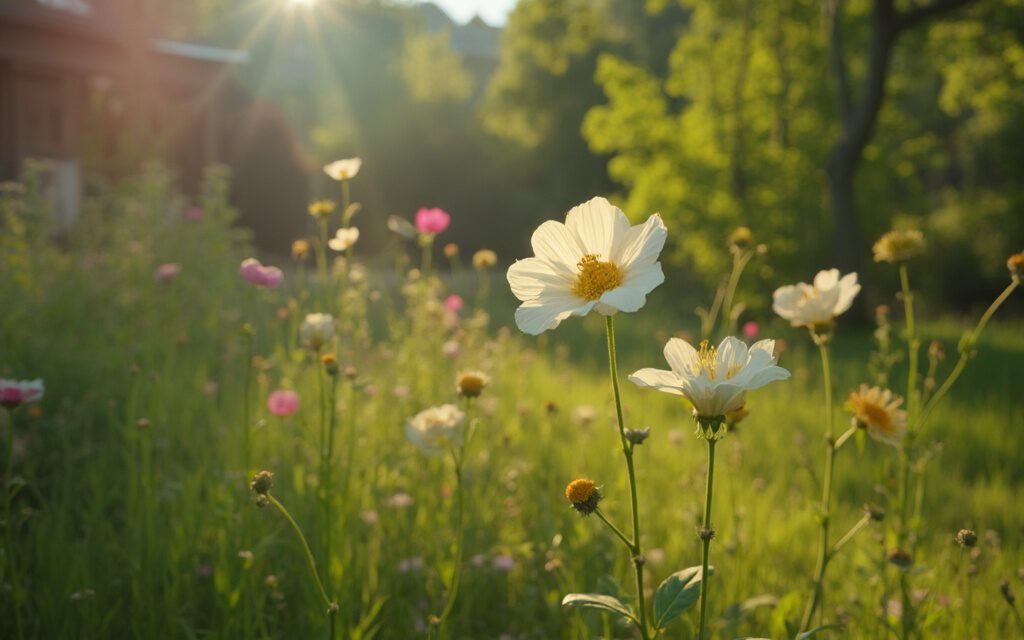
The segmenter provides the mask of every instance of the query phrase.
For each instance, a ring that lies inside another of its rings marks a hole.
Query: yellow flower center
[[[468,372],[459,375],[457,382],[457,390],[463,397],[477,397],[481,394],[483,389],[487,386],[488,382],[487,378],[483,374],[472,372]]]
[[[875,428],[887,433],[892,431],[892,417],[887,408],[868,401],[861,400],[858,404],[857,411],[858,417],[865,423]]]
[[[565,491],[565,494],[568,500],[573,503],[584,503],[592,498],[597,489],[595,484],[592,480],[586,479],[576,479],[569,483]]]
[[[587,254],[577,264],[580,273],[572,287],[572,293],[579,297],[589,301],[598,300],[604,292],[614,289],[623,283],[623,273],[617,265],[609,261],[599,261],[596,254]]]
[[[706,371],[712,381],[717,379],[717,348],[707,340],[703,340],[699,345],[697,356],[698,369],[697,374]],[[728,380],[732,378],[743,369],[743,364],[733,364],[728,367],[725,378]]]

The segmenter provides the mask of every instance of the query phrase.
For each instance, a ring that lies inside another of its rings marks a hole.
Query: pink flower
[[[516,566],[516,561],[511,555],[501,554],[495,556],[492,560],[492,566],[499,571],[510,572],[514,570]]]
[[[450,214],[439,208],[422,208],[417,211],[415,218],[415,223],[417,228],[421,233],[428,234],[437,234],[442,232],[447,229],[450,223]]]
[[[444,307],[449,311],[453,313],[459,313],[462,309],[464,305],[463,299],[458,294],[451,294],[444,300]]]
[[[280,417],[290,416],[296,413],[300,407],[300,398],[296,392],[284,390],[279,390],[271,393],[268,399],[267,406],[269,411],[273,414]]]
[[[155,272],[155,277],[158,282],[168,282],[173,280],[181,273],[182,269],[181,265],[176,263],[167,263],[159,266]]]
[[[241,263],[240,270],[240,275],[248,282],[258,287],[275,288],[280,284],[283,278],[283,273],[279,268],[271,266],[264,266],[259,261],[254,258],[248,258]]]
[[[196,206],[192,206],[185,209],[182,214],[185,219],[190,221],[197,222],[202,220],[204,216],[204,210],[200,207]]]
[[[43,396],[44,388],[42,379],[25,380],[0,379],[0,405],[9,410],[12,410],[23,403],[39,401]]]
[[[752,321],[748,321],[742,325],[742,332],[745,338],[749,339],[753,339],[757,337],[759,333],[759,326],[756,322]]]

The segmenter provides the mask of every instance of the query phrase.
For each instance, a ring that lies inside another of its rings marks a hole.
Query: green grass
[[[423,637],[428,616],[439,613],[453,565],[453,475],[448,460],[427,457],[404,438],[404,421],[423,408],[454,400],[454,375],[459,368],[482,368],[494,377],[479,403],[479,427],[467,460],[466,564],[449,634],[457,638],[634,638],[631,630],[595,613],[563,610],[558,603],[569,592],[633,593],[630,560],[600,521],[573,513],[561,494],[568,480],[585,475],[603,485],[603,510],[620,527],[629,521],[629,493],[613,420],[601,318],[575,319],[535,340],[510,329],[513,301],[498,276],[493,282],[490,324],[470,319],[446,328],[436,306],[416,298],[406,307],[391,287],[374,301],[372,283],[351,286],[343,305],[314,305],[318,291],[254,291],[236,277],[245,246],[229,232],[214,180],[208,188],[207,219],[198,227],[166,216],[166,184],[152,178],[94,205],[108,219],[67,251],[57,251],[29,228],[0,242],[0,292],[7,303],[0,333],[0,375],[45,378],[48,391],[37,416],[23,410],[15,415],[17,492],[0,587],[0,638],[17,638],[12,581],[17,581],[24,638],[327,638],[327,617],[294,532],[275,510],[257,507],[248,489],[248,472],[261,467],[275,472],[274,493],[303,527],[339,606],[339,637]],[[991,325],[962,379],[933,418],[926,438],[943,444],[923,473],[923,519],[910,577],[925,638],[1002,638],[1019,632],[1013,612],[999,594],[1002,579],[1020,594],[1024,428],[1024,339],[1014,318]],[[781,361],[794,378],[751,394],[751,416],[718,446],[710,614],[716,637],[792,637],[808,593],[817,539],[814,505],[821,488],[823,393],[817,356],[805,334],[767,321],[761,331],[789,342]],[[653,436],[636,451],[648,589],[679,568],[700,564],[699,523],[703,506],[705,451],[682,401],[622,381],[627,426],[651,426]],[[864,530],[830,566],[824,620],[846,625],[829,637],[896,638],[891,601],[898,601],[898,570],[884,562],[894,524],[891,517]],[[354,383],[341,382],[334,478],[334,566],[325,567],[320,506],[316,498],[318,363],[297,346],[297,326],[305,312],[324,310],[344,318],[338,357],[359,369]],[[833,539],[859,519],[865,502],[889,508],[894,490],[895,450],[870,440],[837,454]],[[690,308],[619,315],[620,373],[662,364],[662,335],[696,326]],[[834,346],[837,399],[864,380],[870,334],[841,322]],[[244,469],[245,382],[249,365],[243,322],[256,330],[251,405],[252,469]],[[966,319],[948,319],[922,326],[922,341],[943,340],[951,367]],[[285,420],[266,414],[266,395],[276,388],[294,388],[302,395],[303,411]],[[979,531],[977,557],[961,557],[951,538],[963,526]],[[185,265],[180,279],[165,286],[153,282],[153,267],[172,259]],[[662,637],[695,638],[696,612],[690,609]],[[596,421],[580,426],[571,415],[582,404],[597,408]],[[463,348],[457,359],[443,357],[440,344],[455,337]],[[673,293],[666,287],[652,295],[652,306],[666,307]],[[472,305],[473,279],[456,281]],[[849,418],[837,407],[838,429]]]

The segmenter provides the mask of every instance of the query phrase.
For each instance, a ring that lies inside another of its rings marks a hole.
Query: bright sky
[[[508,14],[515,4],[516,0],[431,0],[442,8],[457,22],[464,23],[478,14],[490,25],[504,25]]]

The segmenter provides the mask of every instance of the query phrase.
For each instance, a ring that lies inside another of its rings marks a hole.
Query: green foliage
[[[450,49],[450,35],[442,32],[437,34],[423,33],[413,34],[405,39],[401,56],[402,75],[412,99],[420,103],[431,104],[450,102],[457,103],[466,99],[473,90],[473,79],[463,66],[461,57]]]
[[[672,574],[663,581],[655,593],[653,602],[654,612],[653,625],[655,629],[663,629],[672,621],[680,616],[698,601],[701,589],[701,566],[696,566],[685,569]],[[713,574],[712,567],[708,566],[709,575]]]

